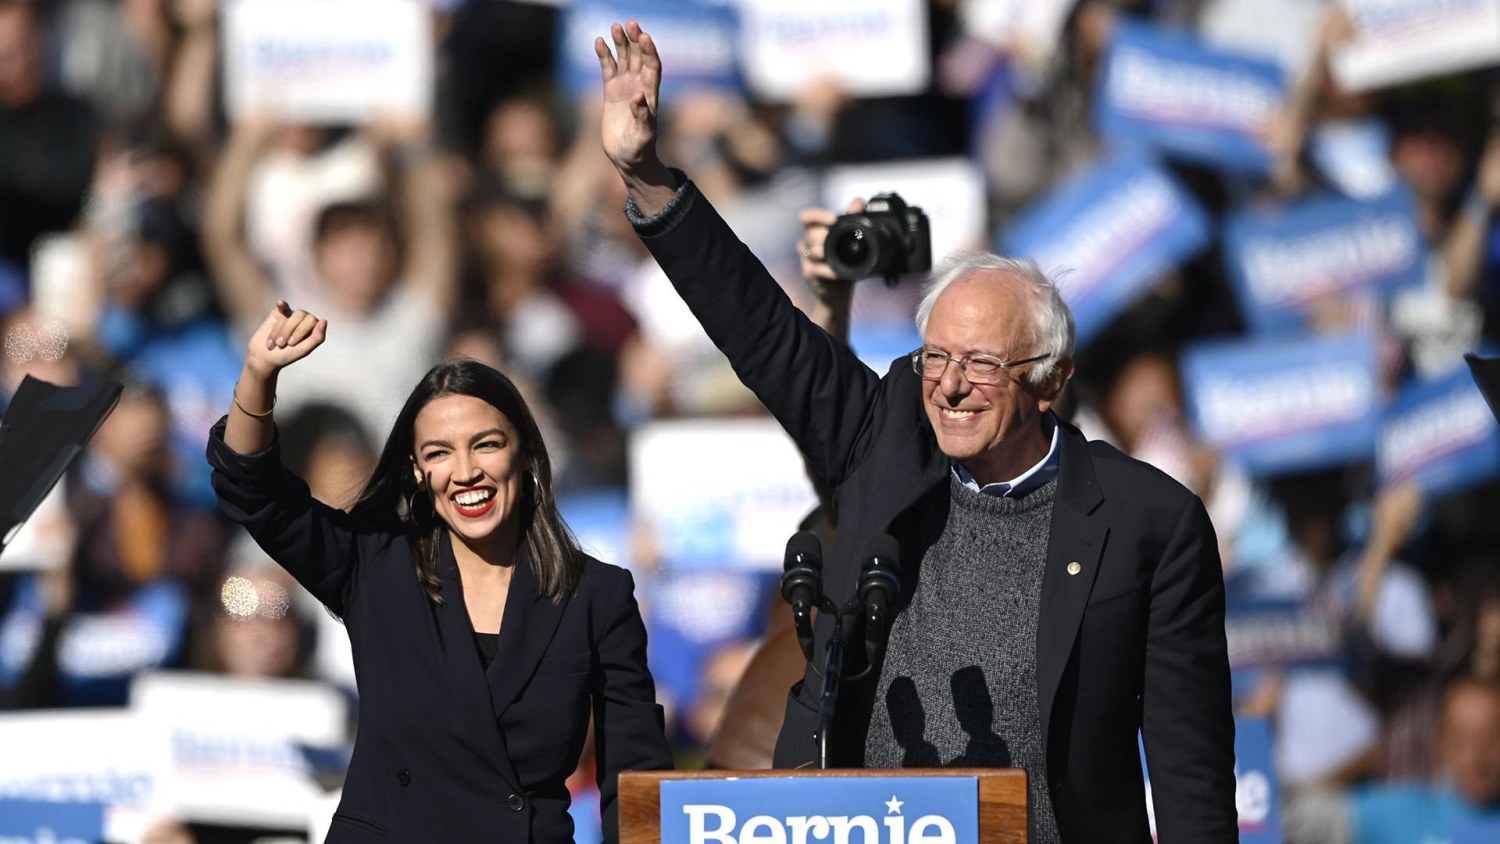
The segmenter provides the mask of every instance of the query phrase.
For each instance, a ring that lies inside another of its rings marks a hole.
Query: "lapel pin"
[[[1083,567],[1078,562],[1074,561],[1068,564],[1066,569],[1069,575],[1076,575],[1080,573]]]

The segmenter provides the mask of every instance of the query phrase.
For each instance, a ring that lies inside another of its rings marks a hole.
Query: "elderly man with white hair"
[[[800,313],[689,180],[662,164],[654,148],[661,62],[652,39],[632,22],[595,41],[604,81],[603,146],[630,191],[627,211],[643,241],[715,343],[833,489],[838,540],[823,575],[825,592],[840,604],[855,593],[867,538],[889,533],[901,546],[903,587],[876,680],[845,685],[831,744],[839,767],[1024,767],[1029,775],[1029,840],[1035,843],[1151,842],[1136,736],[1144,736],[1161,843],[1237,841],[1232,719],[1222,576],[1213,529],[1201,501],[1168,476],[1103,444],[1089,441],[1052,411],[1073,370],[1073,320],[1054,283],[1028,261],[983,254],[957,256],[938,268],[917,315],[924,345],[880,377]],[[801,767],[816,759],[817,676],[812,669],[791,690],[775,760],[778,767]],[[825,613],[815,628],[819,651],[834,627]]]

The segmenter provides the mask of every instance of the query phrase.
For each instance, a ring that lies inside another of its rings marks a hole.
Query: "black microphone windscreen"
[[[887,534],[878,534],[871,537],[866,544],[864,559],[867,566],[874,560],[878,559],[880,563],[893,569],[899,570],[900,545],[895,538]]]
[[[808,531],[800,531],[791,536],[787,544],[784,560],[784,571],[799,565],[806,565],[821,569],[822,559],[822,551],[821,542],[815,533]]]

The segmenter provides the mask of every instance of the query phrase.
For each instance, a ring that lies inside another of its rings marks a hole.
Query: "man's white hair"
[[[1023,379],[1032,386],[1043,386],[1055,377],[1059,362],[1073,358],[1075,342],[1075,329],[1073,317],[1056,284],[1032,260],[975,251],[959,251],[945,258],[932,272],[916,312],[916,327],[924,338],[931,313],[938,298],[953,283],[977,271],[998,271],[1019,278],[1032,293],[1034,299],[1031,347],[1009,352],[1020,358],[1049,353],[1049,358],[1025,369]]]

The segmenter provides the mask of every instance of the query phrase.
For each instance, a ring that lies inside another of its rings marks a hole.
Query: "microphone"
[[[792,536],[787,543],[784,560],[784,572],[781,582],[781,595],[786,602],[791,605],[797,638],[804,656],[811,662],[813,645],[813,635],[811,611],[822,600],[822,553],[821,542],[815,534],[809,531],[800,531]]]
[[[863,610],[865,629],[865,645],[868,669],[872,671],[883,657],[888,637],[887,620],[890,606],[899,600],[901,595],[899,552],[899,543],[888,534],[877,534],[866,543],[866,551],[858,585],[858,597]]]

